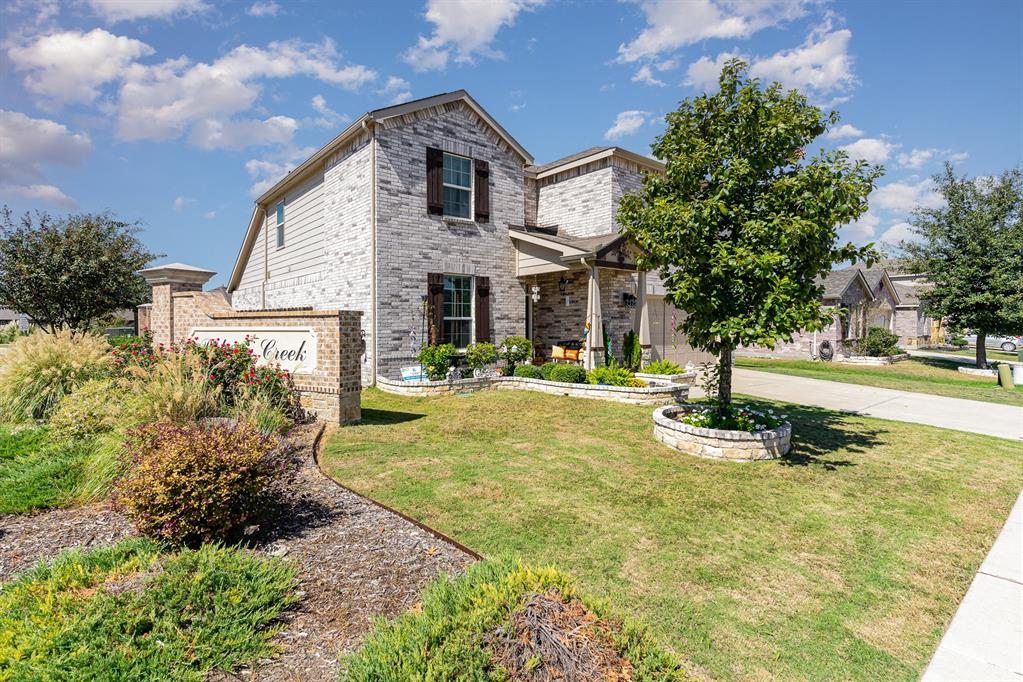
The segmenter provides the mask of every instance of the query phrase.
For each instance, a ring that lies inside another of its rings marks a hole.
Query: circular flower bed
[[[791,448],[791,424],[784,420],[787,415],[775,415],[773,411],[759,412],[747,407],[737,407],[729,417],[727,425],[737,429],[709,428],[717,422],[709,407],[698,405],[674,405],[657,408],[653,413],[654,427],[654,437],[662,443],[676,450],[700,457],[738,461],[752,461],[778,458],[784,456]]]

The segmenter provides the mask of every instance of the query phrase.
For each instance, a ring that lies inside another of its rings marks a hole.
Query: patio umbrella
[[[597,365],[595,351],[604,347],[603,328],[600,299],[600,290],[597,266],[590,267],[590,273],[587,297],[587,314],[586,319],[588,326],[586,354],[584,360],[584,366],[588,369],[592,369]]]

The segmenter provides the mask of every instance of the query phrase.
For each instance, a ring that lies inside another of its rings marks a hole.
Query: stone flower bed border
[[[907,352],[890,356],[848,356],[835,361],[846,364],[869,365],[888,365],[907,360],[911,357]]]
[[[573,397],[605,400],[628,404],[653,406],[680,403],[689,397],[690,383],[674,383],[640,388],[568,383],[521,377],[468,378],[449,381],[403,381],[377,376],[377,387],[385,392],[410,396],[428,396],[469,393],[484,390],[526,390]],[[695,378],[695,372],[676,377]]]
[[[700,457],[733,461],[754,461],[780,458],[787,454],[791,446],[791,424],[787,422],[775,429],[752,433],[741,431],[710,429],[687,425],[675,419],[680,413],[708,409],[702,406],[688,405],[668,405],[653,411],[654,438],[663,444],[681,452]]]

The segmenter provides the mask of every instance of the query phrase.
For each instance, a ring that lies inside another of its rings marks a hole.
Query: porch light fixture
[[[539,302],[540,298],[540,289],[539,285],[534,284],[531,288],[531,297],[533,302],[535,303]]]
[[[627,292],[623,292],[623,305],[628,309],[634,309],[637,304],[637,298],[634,294]]]
[[[565,293],[569,281],[562,275],[558,282],[558,288],[560,293]]]

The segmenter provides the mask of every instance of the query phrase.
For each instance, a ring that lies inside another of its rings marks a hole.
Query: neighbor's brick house
[[[682,315],[665,303],[659,282],[636,269],[634,248],[620,236],[615,217],[621,196],[641,187],[643,172],[663,172],[660,162],[616,147],[592,148],[545,165],[536,165],[528,152],[463,90],[368,112],[258,198],[228,285],[234,310],[297,308],[360,310],[366,347],[362,362],[363,384],[373,383],[378,375],[395,376],[424,340],[449,341],[461,347],[472,341],[499,341],[512,333],[530,336],[540,355],[549,354],[552,344],[583,339],[588,327],[608,336],[613,353],[619,353],[625,332],[636,330],[652,358],[703,361],[708,356],[693,351],[671,327]],[[594,342],[587,361],[599,362],[603,343]]]

